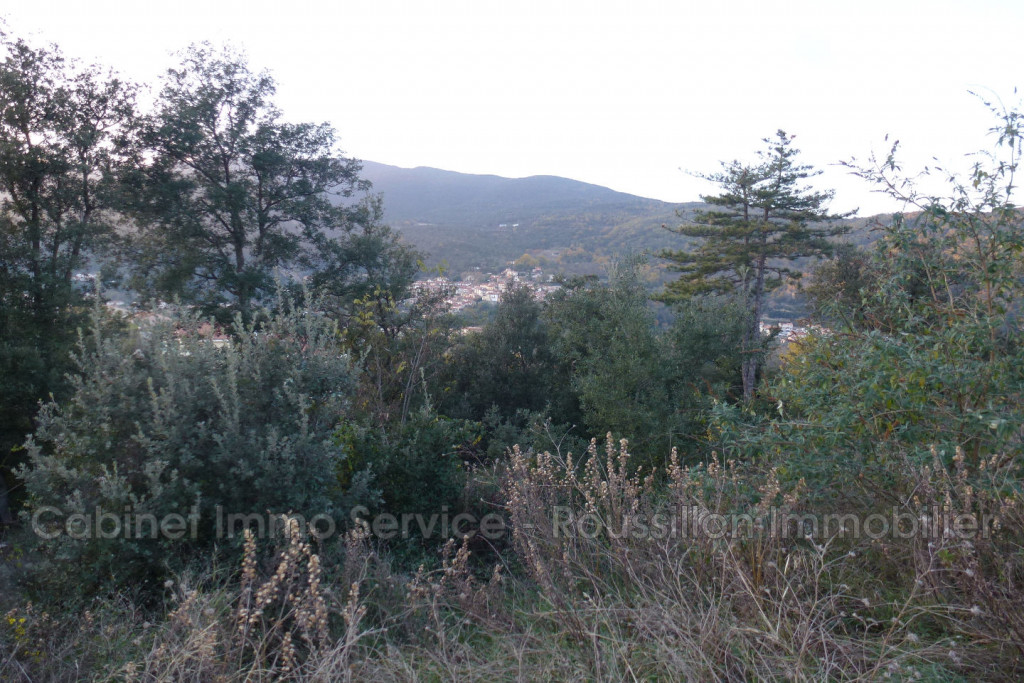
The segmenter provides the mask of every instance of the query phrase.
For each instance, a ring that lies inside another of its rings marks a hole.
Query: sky
[[[384,163],[509,176],[558,175],[672,202],[693,201],[716,190],[698,174],[715,172],[723,160],[752,161],[763,140],[781,128],[794,135],[803,161],[823,170],[814,185],[837,192],[831,209],[869,214],[900,208],[837,165],[841,161],[887,153],[893,139],[901,140],[903,167],[910,173],[938,160],[948,169],[968,168],[968,153],[991,146],[986,134],[995,120],[972,90],[1010,106],[1021,101],[1013,88],[1022,86],[1024,1],[803,0],[746,2],[534,0],[291,0],[287,2],[197,0],[38,0],[0,7],[10,34],[58,44],[67,56],[108,65],[136,81],[154,85],[174,60],[172,52],[204,39],[244,49],[254,70],[268,69],[278,82],[277,103],[289,120],[332,122],[348,155]]]

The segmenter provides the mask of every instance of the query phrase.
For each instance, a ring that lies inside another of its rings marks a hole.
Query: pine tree
[[[827,255],[832,247],[827,238],[845,232],[845,227],[833,222],[853,214],[836,215],[828,213],[827,206],[835,191],[816,191],[803,183],[821,172],[796,162],[799,150],[791,146],[794,137],[779,130],[774,138],[765,138],[766,149],[760,152],[757,164],[746,164],[736,161],[724,163],[722,172],[700,176],[720,186],[723,191],[717,196],[701,196],[712,208],[697,213],[691,222],[669,230],[701,241],[694,250],[666,250],[660,255],[671,262],[670,268],[681,273],[678,279],[668,284],[659,299],[670,303],[706,293],[728,294],[737,297],[749,315],[747,329],[742,340],[743,364],[742,371],[744,398],[749,401],[753,396],[760,360],[760,323],[766,294],[786,281],[798,278],[800,273],[791,267],[794,259]]]

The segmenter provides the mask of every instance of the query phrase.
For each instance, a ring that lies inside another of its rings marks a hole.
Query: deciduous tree
[[[142,140],[149,153],[135,180],[145,201],[138,207],[150,225],[142,234],[137,283],[150,291],[212,306],[227,305],[245,312],[271,289],[276,275],[295,279],[321,270],[348,271],[338,260],[347,258],[351,252],[338,246],[346,237],[378,227],[379,205],[358,199],[370,185],[359,178],[360,163],[339,153],[335,130],[327,123],[287,123],[273,101],[276,86],[269,73],[254,73],[240,53],[200,43],[184,51],[180,66],[170,69]]]
[[[37,48],[24,40],[0,35],[0,293],[0,523],[7,516],[3,502],[4,470],[11,447],[24,439],[41,398],[61,394],[76,322],[75,309],[83,291],[74,287],[73,275],[95,259],[115,235],[113,226],[117,220],[115,182],[127,159],[124,137],[135,117],[135,87],[95,66],[84,67],[65,58],[55,46]]]

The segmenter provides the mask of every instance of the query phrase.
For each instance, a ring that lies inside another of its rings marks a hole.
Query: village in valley
[[[443,275],[416,281],[413,286],[413,291],[419,295],[427,293],[448,292],[447,300],[453,312],[457,312],[479,302],[498,303],[503,292],[510,288],[525,286],[532,289],[537,300],[542,300],[561,287],[553,281],[553,276],[544,273],[540,267],[535,267],[531,271],[522,273],[510,267],[497,274],[482,273],[479,269],[462,274],[462,279],[454,281]]]
[[[500,300],[502,293],[511,288],[524,286],[532,289],[535,299],[540,301],[545,299],[562,286],[554,282],[554,276],[543,272],[542,268],[536,267],[526,272],[520,272],[512,268],[508,268],[496,274],[482,272],[478,269],[463,273],[460,280],[453,280],[443,275],[417,280],[411,288],[415,298],[430,293],[447,293],[445,298],[452,312],[458,312],[479,303],[497,304]],[[827,334],[831,331],[820,325],[802,325],[800,321],[762,321],[759,325],[761,336],[772,337],[775,346],[784,346],[801,339],[813,331],[819,334]],[[478,331],[480,327],[470,326],[463,331]]]

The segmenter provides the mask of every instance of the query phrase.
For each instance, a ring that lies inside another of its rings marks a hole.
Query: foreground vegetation
[[[966,179],[948,178],[949,197],[921,196],[901,175],[895,154],[850,168],[914,209],[894,218],[872,250],[843,249],[820,267],[809,290],[821,329],[781,349],[752,334],[749,301],[695,295],[673,305],[671,324],[658,325],[631,259],[623,259],[603,283],[579,278],[542,304],[524,290],[510,290],[481,332],[462,336],[440,298],[407,296],[416,255],[376,222],[372,196],[337,211],[314,188],[288,200],[305,235],[280,234],[256,266],[245,248],[227,254],[199,239],[154,266],[176,235],[216,234],[219,215],[238,213],[229,233],[244,242],[248,185],[191,187],[188,211],[174,206],[169,188],[201,180],[181,169],[183,139],[153,125],[183,126],[239,72],[261,108],[271,91],[238,63],[193,50],[182,71],[172,71],[159,116],[140,127],[147,144],[168,152],[160,167],[126,159],[125,174],[102,175],[109,210],[126,220],[124,249],[137,248],[137,286],[177,290],[181,303],[129,318],[107,310],[100,289],[90,295],[31,269],[44,255],[22,239],[26,226],[63,233],[60,222],[5,203],[4,338],[6,396],[4,437],[18,442],[6,464],[20,522],[4,525],[0,553],[0,680],[752,680],[1014,680],[1024,663],[1024,514],[1020,455],[1024,423],[1024,345],[1018,317],[1024,294],[1024,225],[1012,197],[1021,148],[1021,111],[995,109],[994,149]],[[329,130],[280,127],[271,108],[247,143],[279,146],[245,157],[253,177],[283,172],[287,139],[306,140],[310,173],[341,174],[351,192],[361,187],[354,163],[331,165]],[[388,535],[383,515],[499,520],[499,528],[412,525],[410,534]],[[158,532],[127,534],[132,517],[178,521]],[[739,239],[788,227],[740,222]],[[20,179],[16,144],[6,146],[7,179]],[[66,381],[49,377],[63,351],[71,349]],[[143,207],[117,203],[126,186],[149,200]],[[223,533],[221,512],[250,520]],[[66,336],[30,344],[58,323]],[[57,196],[36,193],[41,206],[58,207]],[[107,243],[97,239],[89,253],[101,258]],[[259,534],[261,516],[277,530]],[[69,172],[56,163],[51,180]]]
[[[628,445],[609,442],[605,452],[593,447],[582,471],[558,453],[533,457],[516,449],[503,473],[514,535],[492,566],[471,554],[468,540],[443,546],[436,569],[400,572],[393,558],[357,528],[336,545],[315,549],[292,524],[273,550],[247,538],[241,567],[180,574],[165,583],[158,609],[142,607],[126,592],[93,600],[73,620],[55,607],[20,603],[6,611],[4,671],[7,680],[47,680],[87,674],[102,679],[152,680],[603,679],[843,679],[892,677],[905,680],[1010,679],[1020,674],[1020,594],[1014,583],[1020,572],[1021,510],[1016,498],[1008,501],[991,495],[1019,474],[994,457],[982,477],[960,457],[951,474],[941,463],[921,464],[910,458],[893,458],[883,474],[908,497],[902,511],[945,504],[955,510],[998,514],[999,530],[989,541],[971,542],[953,537],[878,542],[808,537],[783,539],[764,532],[740,539],[702,533],[653,539],[619,534],[629,518],[672,508],[696,506],[704,514],[739,509],[764,513],[771,504],[789,512],[810,509],[800,485],[782,485],[778,470],[719,463],[687,470],[670,458],[666,480],[629,475]],[[593,516],[603,533],[557,537],[551,530],[551,511],[557,502]],[[479,480],[496,482],[496,471],[478,472]]]

